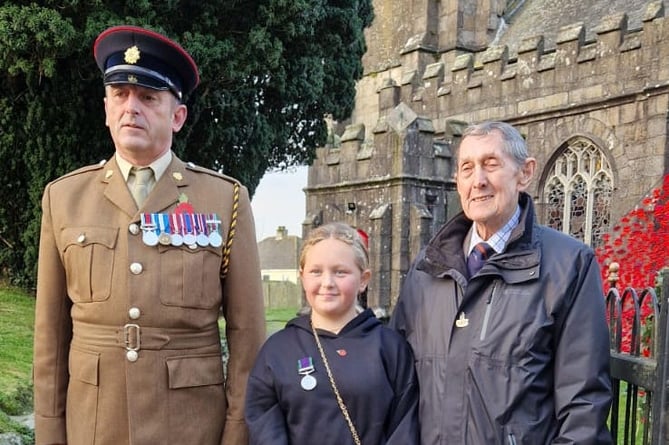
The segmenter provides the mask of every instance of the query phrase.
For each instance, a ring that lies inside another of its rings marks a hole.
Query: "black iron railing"
[[[616,287],[618,276],[618,265],[613,262],[609,268],[609,277],[610,289],[607,293],[606,298],[611,344],[611,373],[613,381],[613,402],[610,419],[610,428],[616,444],[631,445],[664,445],[669,443],[669,402],[668,398],[669,380],[669,333],[668,324],[669,272],[663,271],[658,277],[658,284],[656,288],[648,288],[638,291],[632,288],[626,288],[620,291]]]

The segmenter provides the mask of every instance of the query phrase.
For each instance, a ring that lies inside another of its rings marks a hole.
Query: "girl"
[[[245,414],[250,433],[250,443],[260,445],[316,444],[323,445],[410,445],[419,443],[417,414],[418,390],[412,353],[409,346],[397,333],[382,325],[369,309],[361,312],[356,304],[358,295],[366,289],[370,276],[367,251],[358,232],[347,224],[331,223],[314,229],[304,243],[300,259],[300,278],[312,313],[290,320],[285,328],[270,337],[261,349],[249,379]]]

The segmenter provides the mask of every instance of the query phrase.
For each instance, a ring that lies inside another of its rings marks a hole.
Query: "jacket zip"
[[[486,309],[483,320],[480,335],[480,341],[484,340],[486,336],[489,319],[491,311],[492,303],[494,299],[497,286],[497,282],[494,283],[492,291],[490,295],[487,299],[486,305]]]
[[[464,292],[461,286],[454,280],[455,286],[455,300],[456,312],[459,312],[459,307],[461,295],[465,293]]]

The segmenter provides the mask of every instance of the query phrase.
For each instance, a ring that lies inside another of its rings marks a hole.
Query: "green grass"
[[[34,443],[33,434],[29,429],[11,420],[9,416],[28,414],[32,409],[32,386],[31,382],[32,368],[32,356],[35,300],[30,294],[21,290],[0,285],[0,433],[11,432],[16,432],[21,435],[26,444]],[[267,332],[270,334],[282,328],[286,322],[295,316],[299,309],[270,309],[266,312]]]
[[[620,394],[618,411],[619,415],[618,428],[618,437],[617,443],[621,445],[627,443],[631,443],[631,436],[626,441],[624,436],[625,420],[625,413],[627,397],[627,382],[622,381],[620,385]],[[640,396],[638,397],[636,434],[634,438],[637,445],[643,444],[643,437],[644,431],[648,426],[642,419],[642,407],[646,400],[646,396]],[[650,431],[648,431],[648,436],[650,439]],[[609,426],[610,424],[610,417],[609,419]]]
[[[21,435],[24,443],[29,444],[34,442],[33,433],[27,428],[12,420],[7,416],[26,414],[32,410],[32,388],[31,384],[33,331],[34,317],[34,299],[24,292],[13,288],[0,287],[0,433],[9,432],[15,432]]]
[[[34,322],[34,299],[24,292],[16,289],[8,288],[0,288],[0,409],[12,415],[24,414],[31,404],[30,396],[26,401],[26,394],[31,392],[30,386],[32,367],[33,328]]]
[[[297,316],[298,309],[294,308],[290,308],[288,309],[267,309],[266,314],[266,320],[267,334],[269,335],[281,329],[285,326],[286,322],[293,318]]]
[[[266,321],[266,328],[268,336],[284,327],[289,320],[297,316],[298,308],[285,308],[283,309],[267,309],[265,313]],[[222,333],[225,333],[225,321],[222,317],[219,321],[219,326]]]
[[[32,409],[31,382],[34,315],[35,299],[25,292],[19,289],[0,286],[0,410],[11,415],[18,415],[27,413]],[[267,331],[270,334],[282,328],[286,322],[295,316],[299,309],[291,308],[289,309],[268,309],[266,313]],[[2,421],[0,417],[0,432],[2,432]]]

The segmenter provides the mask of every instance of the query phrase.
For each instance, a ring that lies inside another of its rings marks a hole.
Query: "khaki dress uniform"
[[[44,193],[37,294],[34,373],[36,444],[65,443],[70,445],[245,444],[248,440],[242,411],[247,378],[265,334],[263,299],[254,224],[247,190],[240,186],[237,206],[233,204],[235,179],[184,163],[175,156],[139,211],[114,158],[103,164],[82,168],[48,184]],[[181,197],[186,197],[196,213],[218,214],[223,246],[147,245],[142,241],[141,215],[145,213],[173,213]],[[221,310],[225,318],[230,357],[226,372],[222,360],[217,321]],[[237,213],[227,275],[221,284],[220,273],[233,210]]]

